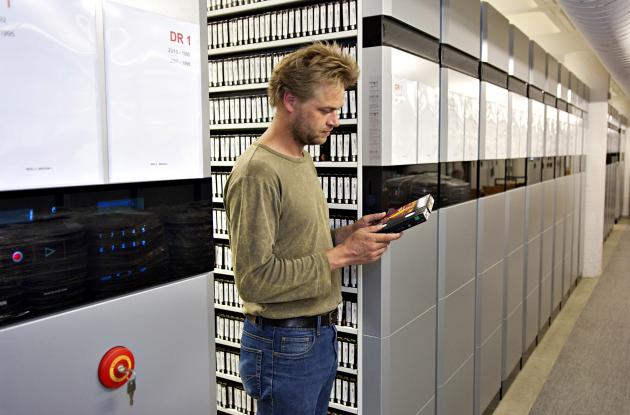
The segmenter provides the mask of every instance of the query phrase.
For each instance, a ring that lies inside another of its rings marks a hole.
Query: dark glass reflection
[[[555,178],[559,178],[564,176],[565,170],[565,158],[560,156],[559,156],[555,158]]]
[[[363,167],[363,176],[364,213],[372,213],[385,211],[398,208],[411,201],[419,198],[429,193],[433,196],[436,202],[434,210],[438,208],[438,164],[422,164],[418,165],[376,167]]]
[[[564,175],[567,176],[574,174],[573,156],[565,156],[564,159]]]
[[[479,161],[479,174],[480,192],[479,196],[482,197],[504,192],[506,188],[505,160],[501,159],[502,160],[483,160]]]
[[[619,161],[619,153],[607,153],[606,156],[606,164],[611,164],[615,163]]]
[[[555,157],[545,157],[542,161],[542,181],[545,181],[554,179],[555,175]]]
[[[517,159],[510,159],[506,160],[506,190],[510,190],[516,188],[522,187],[526,185],[526,179],[527,159],[523,158],[519,158]]]
[[[212,236],[213,232],[210,181],[205,179],[164,185],[158,183],[149,185],[138,184],[109,186],[101,191],[98,187],[73,188],[20,192],[8,192],[0,196],[3,208],[0,212],[0,325],[38,316],[145,288],[169,281],[210,271],[213,267]]]
[[[531,157],[527,159],[526,176],[527,186],[531,185],[542,182],[542,174],[543,158],[537,158]]]
[[[440,163],[440,178],[439,207],[445,207],[476,199],[478,196],[478,189],[477,170],[478,166],[476,161],[465,161],[461,162],[454,162]]]

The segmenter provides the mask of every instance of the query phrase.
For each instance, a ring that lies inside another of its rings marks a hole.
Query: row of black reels
[[[197,203],[181,206],[173,206],[146,211],[126,209],[64,212],[29,222],[0,226],[0,323],[29,313],[38,314],[64,309],[81,302],[106,298],[164,282],[209,271],[213,268],[212,229],[212,207],[208,204]]]

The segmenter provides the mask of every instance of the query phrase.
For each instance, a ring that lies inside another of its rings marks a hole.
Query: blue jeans
[[[257,401],[257,415],[326,415],[330,396],[337,370],[337,334],[335,326],[321,326],[317,328],[284,328],[255,324],[245,318],[243,334],[241,340],[239,372],[246,392]]]

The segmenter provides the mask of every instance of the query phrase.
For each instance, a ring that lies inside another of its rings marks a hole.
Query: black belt
[[[265,325],[277,327],[292,328],[317,328],[318,324],[318,317],[321,318],[320,323],[321,326],[329,326],[337,323],[337,308],[327,313],[318,316],[300,317],[281,319],[271,319],[247,314],[246,318],[250,321],[255,324]]]

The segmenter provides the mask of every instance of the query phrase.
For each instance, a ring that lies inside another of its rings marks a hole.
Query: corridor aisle
[[[627,381],[630,365],[630,303],[628,299],[630,290],[630,220],[624,219],[616,227],[604,245],[603,274],[598,278],[583,278],[530,358],[494,413],[502,415],[623,414],[630,413],[630,385]]]

